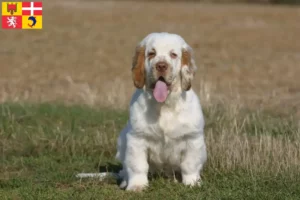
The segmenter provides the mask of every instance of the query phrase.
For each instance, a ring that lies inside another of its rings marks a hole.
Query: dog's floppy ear
[[[195,72],[197,68],[195,62],[193,58],[193,51],[191,47],[187,45],[186,46],[182,48],[181,68],[181,73],[180,71],[181,77],[181,86],[183,90],[187,91],[191,88],[193,77],[194,79]]]
[[[140,89],[141,87],[142,89],[145,83],[145,47],[141,45],[138,45],[136,48],[132,63],[132,76],[133,82],[135,86],[136,87]]]

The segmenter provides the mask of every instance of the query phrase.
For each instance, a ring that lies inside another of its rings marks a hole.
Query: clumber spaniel
[[[181,36],[175,34],[165,33],[151,33],[140,42],[136,49],[133,60],[132,71],[133,82],[137,89],[133,95],[130,104],[130,118],[125,128],[121,132],[117,144],[117,151],[116,158],[121,161],[123,167],[119,175],[123,178],[120,187],[127,190],[140,191],[148,185],[148,171],[160,170],[168,174],[180,171],[183,184],[192,186],[196,185],[201,181],[200,176],[200,172],[207,158],[206,147],[204,139],[204,119],[199,99],[191,87],[191,84],[196,68],[195,62],[193,58],[192,49]]]

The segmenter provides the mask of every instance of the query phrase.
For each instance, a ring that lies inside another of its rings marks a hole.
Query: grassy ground
[[[209,159],[203,174],[203,187],[191,189],[171,182],[161,177],[156,177],[151,179],[149,188],[143,194],[136,194],[123,191],[117,187],[116,180],[110,179],[102,181],[77,179],[74,174],[82,172],[115,171],[121,167],[114,158],[115,152],[116,138],[120,130],[127,120],[127,112],[101,109],[93,109],[81,106],[74,106],[68,107],[50,104],[32,105],[2,104],[1,109],[0,137],[2,154],[0,169],[0,199],[159,199],[163,198],[172,199],[299,199],[300,187],[299,165],[300,161],[299,129],[291,118],[284,118],[267,113],[250,113],[244,110],[240,110],[234,115],[233,108],[215,107],[205,107],[205,116],[207,120],[206,133],[206,140],[208,145]]]

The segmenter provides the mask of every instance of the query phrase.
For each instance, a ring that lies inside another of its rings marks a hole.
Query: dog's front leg
[[[205,145],[203,137],[199,137],[198,139],[187,141],[186,149],[184,155],[183,153],[183,158],[180,168],[181,166],[182,181],[184,185],[194,186],[196,185],[200,185],[201,183],[200,171],[202,170],[203,166],[207,159],[206,145]]]
[[[145,188],[148,184],[148,176],[147,178],[149,166],[147,160],[147,148],[145,143],[142,139],[137,137],[133,135],[128,134],[127,137],[127,145],[125,157],[125,161],[126,169],[127,173],[128,183],[126,190],[135,191],[140,191]]]

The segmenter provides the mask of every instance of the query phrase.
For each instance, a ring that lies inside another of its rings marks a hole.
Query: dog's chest
[[[158,140],[150,141],[148,147],[148,154],[149,164],[154,166],[160,169],[163,169],[163,167],[167,167],[168,168],[170,167],[174,169],[178,168],[180,166],[182,154],[184,151],[186,144],[184,140],[175,140],[165,136]]]
[[[183,116],[181,116],[177,113],[172,110],[165,109],[158,113],[153,120],[154,123],[148,125],[149,135],[149,144],[148,149],[149,161],[154,165],[160,168],[164,166],[178,167],[180,164],[183,151],[184,152],[186,144],[185,137],[185,133],[190,127],[187,121],[185,121]]]
[[[191,125],[191,121],[187,120],[187,116],[185,116],[179,112],[174,112],[174,110],[166,109],[162,108],[160,112],[155,116],[153,120],[156,123],[150,124],[150,129],[155,130],[156,130],[156,134],[155,134],[159,139],[163,139],[167,143],[173,139],[179,139],[179,137],[183,137],[185,133],[190,131],[193,126]]]

